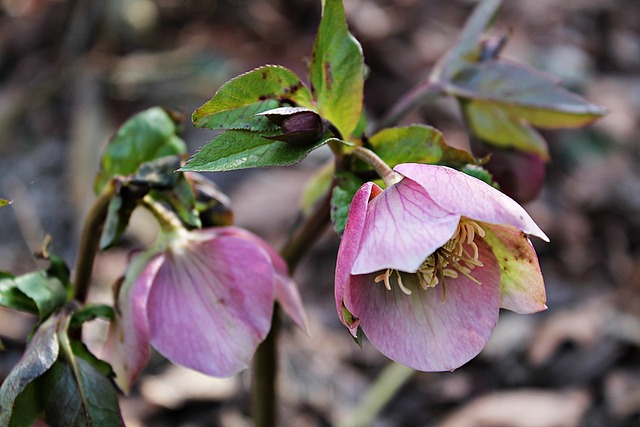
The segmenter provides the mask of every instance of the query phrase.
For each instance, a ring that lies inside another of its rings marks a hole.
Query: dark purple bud
[[[270,136],[266,136],[266,138],[301,145],[310,145],[318,142],[326,130],[325,124],[319,114],[312,110],[300,107],[285,107],[267,111],[259,114],[265,116],[274,123],[280,126],[284,132],[283,134]]]

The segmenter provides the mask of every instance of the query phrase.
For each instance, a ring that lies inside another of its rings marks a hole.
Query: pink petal
[[[274,271],[270,261],[263,251],[250,241],[233,236],[222,236],[177,248],[166,255],[166,261],[158,272],[150,293],[147,307],[152,344],[162,354],[175,363],[215,376],[230,376],[247,367],[258,345],[265,337],[270,328],[275,291]]]
[[[546,293],[543,278],[536,253],[529,240],[523,233],[512,227],[483,224],[486,235],[484,239],[491,247],[500,265],[501,271],[501,307],[518,313],[527,314],[541,311],[546,309]]]
[[[457,368],[477,355],[487,342],[497,322],[499,311],[499,266],[485,242],[478,242],[483,267],[476,267],[472,272],[472,276],[480,281],[481,286],[461,275],[456,279],[446,279],[446,301],[443,292],[443,287],[439,285],[425,291],[419,287],[415,275],[403,274],[403,283],[413,291],[412,295],[404,295],[395,282],[395,272],[390,292],[382,283],[374,283],[375,274],[353,276],[348,286],[345,302],[349,310],[360,319],[360,325],[370,342],[386,356],[404,365],[423,371],[449,371]]]
[[[117,315],[115,321],[111,323],[105,344],[103,358],[112,365],[116,375],[115,382],[126,394],[147,363],[150,355],[150,340],[146,309],[149,292],[153,280],[164,260],[164,256],[158,255],[148,262],[140,274],[136,276],[136,266],[146,262],[148,257],[143,253],[133,260],[119,294],[117,302]]]
[[[354,196],[350,205],[349,212],[344,231],[341,240],[337,256],[337,262],[335,276],[335,286],[334,290],[336,303],[336,308],[339,316],[343,324],[350,328],[358,327],[345,320],[342,309],[344,292],[347,284],[350,279],[353,264],[357,255],[365,224],[365,220],[367,212],[367,207],[370,199],[380,194],[383,190],[373,182],[368,182],[361,186]]]
[[[303,306],[302,300],[295,281],[290,278],[287,264],[284,260],[269,244],[259,237],[249,231],[235,227],[226,227],[222,228],[218,228],[219,235],[232,235],[243,238],[254,243],[264,250],[270,259],[275,270],[276,288],[276,299],[286,313],[303,331],[308,332],[308,327],[306,313]]]
[[[393,169],[408,178],[420,184],[436,203],[445,210],[487,223],[509,225],[523,231],[527,234],[536,236],[546,241],[549,239],[519,204],[501,192],[476,178],[450,168],[441,166],[409,163],[398,165]]]
[[[351,274],[365,274],[388,268],[396,269],[407,272],[415,272],[429,255],[449,240],[455,232],[461,216],[454,211],[447,211],[438,206],[420,185],[409,179],[405,179],[390,187],[369,202],[362,239]]]

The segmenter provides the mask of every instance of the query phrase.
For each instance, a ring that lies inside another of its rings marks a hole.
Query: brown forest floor
[[[587,129],[546,132],[553,158],[541,198],[526,207],[551,239],[551,243],[536,242],[547,286],[549,311],[526,316],[503,312],[491,342],[476,359],[452,373],[415,373],[384,410],[373,426],[627,427],[640,425],[640,78],[640,2],[636,0],[506,0],[495,29],[512,32],[505,55],[561,77],[566,85],[609,110],[609,115]],[[15,199],[11,208],[0,209],[0,268],[19,274],[35,267],[31,252],[39,247],[45,231],[52,235],[54,251],[72,263],[81,220],[93,198],[91,187],[100,149],[117,126],[137,111],[158,104],[188,115],[228,79],[261,64],[282,64],[303,75],[319,18],[319,0],[148,0],[108,1],[0,0],[0,197]],[[337,238],[329,231],[304,261],[297,274],[310,319],[312,338],[286,324],[281,340],[282,425],[298,427],[342,425],[388,361],[367,343],[359,350],[339,322],[333,307],[332,284]],[[421,78],[452,43],[475,2],[467,0],[345,0],[351,30],[361,42],[370,72],[364,100],[374,117]],[[248,426],[248,374],[225,380],[210,380],[170,366],[156,356],[131,397],[121,399],[128,426]],[[211,175],[233,198],[237,224],[254,230],[277,246],[295,220],[294,211],[304,180],[324,156],[320,151],[296,167]],[[110,301],[109,285],[123,271],[128,251],[153,238],[154,230],[143,215],[134,218],[135,229],[127,234],[127,248],[111,250],[99,259],[93,301]],[[20,355],[33,319],[0,309],[0,336],[7,349],[0,353],[0,380],[5,377]],[[411,117],[439,127],[450,143],[465,143],[466,135],[457,110],[444,101]],[[184,136],[193,152],[212,135],[206,131],[193,129],[186,119]],[[104,323],[88,329],[94,347],[99,347]]]

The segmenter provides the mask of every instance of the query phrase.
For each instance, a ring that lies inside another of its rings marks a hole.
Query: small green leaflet
[[[323,13],[314,46],[310,72],[310,79],[312,88],[318,107],[320,115],[336,126],[344,138],[348,139],[358,124],[363,106],[364,64],[361,46],[348,30],[342,0],[325,0],[323,4]]]
[[[268,139],[260,134],[254,132],[235,130],[230,130],[221,134],[204,146],[182,167],[179,171],[225,171],[256,167],[291,165],[300,161],[310,152],[324,143],[328,139],[327,135],[311,146],[304,146]],[[280,131],[262,134],[267,137],[281,133]]]
[[[460,168],[468,164],[477,164],[476,159],[468,152],[447,145],[440,131],[432,127],[424,125],[413,125],[405,127],[388,128],[381,131],[369,138],[369,142],[374,152],[379,156],[391,167],[401,163],[410,163],[408,162],[446,165],[451,167]]]
[[[235,130],[270,131],[278,128],[259,113],[280,107],[282,101],[288,101],[296,105],[312,109],[314,108],[311,93],[296,74],[284,67],[267,65],[248,72],[234,78],[221,86],[212,99],[197,109],[192,116],[193,124],[197,127],[215,129]]]
[[[116,175],[130,175],[136,172],[141,164],[162,157],[172,155],[180,155],[186,153],[186,144],[178,135],[178,126],[173,117],[165,110],[159,107],[153,107],[136,115],[123,124],[116,134],[110,141],[106,147],[101,159],[101,169],[96,178],[95,187],[95,192],[100,193],[108,181]]]
[[[549,156],[546,142],[539,133],[522,119],[511,114],[508,110],[487,102],[466,100],[460,100],[464,115],[472,133],[481,140],[499,147],[510,148],[537,154],[546,160]]]
[[[348,172],[341,172],[336,175],[336,184],[333,190],[331,202],[331,219],[335,232],[341,236],[345,227],[351,202],[355,194],[365,181],[353,174]]]
[[[56,277],[47,276],[45,271],[41,270],[14,277],[4,273],[0,276],[0,305],[14,309],[38,313],[41,321],[45,319],[56,309],[62,306],[67,301],[67,291],[63,283]]]

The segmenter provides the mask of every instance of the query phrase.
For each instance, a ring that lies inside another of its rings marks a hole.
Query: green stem
[[[273,427],[277,425],[277,341],[280,325],[280,310],[277,304],[274,310],[271,330],[265,339],[257,349],[254,359],[252,372],[253,376],[252,385],[252,410],[255,427]],[[310,216],[291,235],[289,239],[283,246],[280,252],[289,267],[289,274],[293,274],[300,260],[305,253],[321,235],[330,220],[330,210],[331,190],[325,197]]]
[[[111,182],[105,188],[94,203],[87,215],[83,228],[79,245],[79,248],[74,269],[75,274],[73,294],[70,296],[82,304],[86,301],[91,279],[94,261],[99,245],[102,228],[107,215],[109,204],[116,188]]]
[[[390,362],[384,369],[378,378],[368,390],[362,399],[360,403],[351,414],[350,418],[344,422],[340,423],[338,427],[366,427],[372,425],[374,421],[382,410],[387,405],[400,389],[413,375],[416,371],[412,369],[394,362]]]
[[[402,179],[401,175],[394,171],[376,154],[372,151],[363,147],[357,146],[352,152],[352,154],[372,166],[376,172],[383,180],[386,186],[388,187],[398,182]]]
[[[435,82],[430,79],[427,79],[416,86],[401,98],[397,103],[392,106],[391,110],[374,125],[371,133],[373,134],[385,128],[397,125],[409,112],[431,101],[439,96],[443,94],[443,88],[441,82]]]

